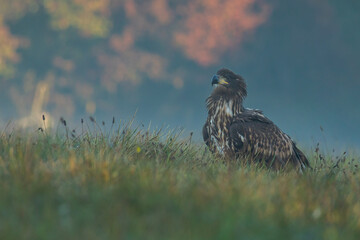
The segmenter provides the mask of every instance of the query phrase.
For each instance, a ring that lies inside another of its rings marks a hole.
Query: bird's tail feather
[[[305,155],[296,147],[295,142],[293,145],[294,153],[295,151],[296,160],[299,164],[300,165],[300,169],[304,169],[309,168],[311,169],[310,163],[309,162]]]

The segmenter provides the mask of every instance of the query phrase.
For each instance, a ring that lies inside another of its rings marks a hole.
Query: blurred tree
[[[186,56],[204,66],[216,63],[225,51],[234,47],[242,42],[245,34],[254,29],[266,20],[269,12],[268,6],[255,0],[240,1],[226,0],[228,1],[218,0],[198,0],[194,1],[190,1],[181,12],[184,18],[180,31],[175,31],[174,35],[176,43],[184,49]],[[251,11],[251,7],[258,2],[257,12]]]
[[[108,18],[110,5],[110,0],[44,0],[44,6],[48,12],[51,16],[51,24],[54,29],[63,30],[73,27],[80,30],[85,36],[92,37],[103,37],[107,36],[111,26],[110,22]]]
[[[226,51],[240,46],[246,35],[250,33],[266,20],[269,12],[269,7],[260,0],[190,0],[183,1],[161,0],[150,0],[146,1],[132,0],[0,0],[0,80],[13,79],[12,87],[21,92],[24,87],[29,71],[37,76],[32,89],[36,89],[37,82],[46,81],[52,75],[47,91],[52,91],[53,96],[40,106],[49,109],[59,109],[58,106],[66,105],[65,113],[72,114],[79,105],[90,113],[95,111],[94,99],[99,91],[115,92],[119,84],[131,88],[138,86],[145,80],[162,81],[172,85],[177,89],[181,89],[189,77],[178,60],[194,62],[202,67],[217,63]],[[28,99],[20,102],[29,103]],[[22,97],[20,92],[16,98]]]
[[[7,78],[12,77],[14,73],[14,69],[13,64],[19,61],[19,57],[17,53],[16,52],[17,48],[19,47],[21,42],[19,38],[17,38],[10,33],[7,27],[7,26],[4,25],[3,20],[0,15],[0,74],[3,78]]]

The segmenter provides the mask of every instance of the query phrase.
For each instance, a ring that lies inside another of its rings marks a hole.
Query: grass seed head
[[[66,120],[62,117],[61,116],[60,121],[66,128],[67,125]]]

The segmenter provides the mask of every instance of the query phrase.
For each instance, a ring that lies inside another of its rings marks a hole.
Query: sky
[[[48,6],[39,6],[32,12],[27,12],[14,19],[3,13],[4,23],[8,30],[0,33],[22,38],[23,47],[13,46],[20,60],[8,60],[14,67],[13,75],[3,76],[0,108],[1,120],[4,125],[9,120],[15,121],[44,112],[55,120],[64,115],[75,128],[81,119],[90,116],[110,122],[113,115],[117,119],[130,119],[136,112],[136,121],[145,125],[183,129],[187,132],[194,132],[195,139],[201,142],[201,130],[207,115],[204,101],[212,91],[211,79],[218,69],[225,67],[243,76],[248,86],[248,96],[244,103],[245,107],[261,109],[270,119],[302,146],[313,147],[318,143],[329,149],[360,148],[360,95],[360,26],[360,1],[321,0],[225,1],[190,1],[184,6],[173,1],[153,0],[151,5],[143,5],[147,1],[125,1],[124,5],[114,6],[110,16],[106,6],[98,6],[107,18],[96,18],[84,11],[84,15],[94,26],[88,29],[80,21],[66,22],[58,7]],[[45,99],[46,104],[34,104],[36,98]],[[6,46],[16,40],[2,43]],[[2,57],[0,52],[0,74]]]

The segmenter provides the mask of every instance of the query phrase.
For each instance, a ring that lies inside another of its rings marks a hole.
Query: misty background
[[[184,128],[186,133],[193,132],[196,140],[201,141],[201,130],[207,116],[205,100],[212,90],[211,79],[219,68],[226,67],[243,76],[248,84],[248,94],[244,106],[259,109],[302,146],[313,147],[319,141],[331,148],[358,148],[360,141],[360,30],[360,1],[322,0],[268,0],[197,0],[193,1],[153,0],[142,1],[138,0],[0,0],[0,122],[3,129],[9,120],[23,127],[37,127],[42,125],[41,115],[45,113],[47,124],[56,126],[60,117],[64,117],[72,128],[80,126],[80,119],[91,116],[110,125],[112,118],[128,120],[136,113],[136,122],[155,127]]]

